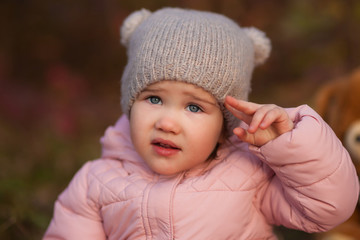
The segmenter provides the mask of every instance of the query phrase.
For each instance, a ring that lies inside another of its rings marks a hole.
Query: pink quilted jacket
[[[357,202],[359,189],[357,175],[348,154],[333,132],[313,110],[305,105],[294,109],[289,109],[289,114],[296,124],[294,130],[284,134],[260,148],[255,148],[239,141],[235,138],[231,138],[228,144],[220,149],[221,160],[215,160],[202,168],[194,169],[172,176],[163,176],[155,174],[148,168],[133,148],[129,134],[129,122],[125,116],[121,117],[115,126],[109,128],[102,139],[103,153],[100,159],[86,163],[77,173],[67,188],[59,197],[55,205],[54,216],[43,239],[198,239],[202,240],[245,239],[277,239],[272,230],[272,225],[281,225],[309,232],[325,231],[346,220],[352,213]]]

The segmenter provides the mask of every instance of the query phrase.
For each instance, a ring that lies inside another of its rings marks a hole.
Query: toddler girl
[[[317,113],[307,106],[286,109],[273,105],[263,105],[247,102],[253,68],[266,60],[270,52],[270,42],[264,33],[254,28],[243,28],[224,16],[213,13],[173,8],[165,8],[152,13],[147,10],[141,10],[132,14],[124,21],[121,31],[123,44],[127,47],[128,61],[123,74],[121,102],[124,113],[115,126],[108,128],[102,140],[103,149],[101,158],[87,163],[82,167],[55,203],[54,216],[43,239],[254,239],[276,239],[271,226],[279,225],[308,232],[326,231],[346,220],[352,213],[356,204],[359,190],[358,182],[354,167],[348,154],[333,132]]]

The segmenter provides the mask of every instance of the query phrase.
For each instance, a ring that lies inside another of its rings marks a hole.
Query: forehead
[[[142,92],[164,93],[165,94],[172,95],[181,94],[185,96],[192,97],[198,100],[203,100],[213,104],[219,105],[218,101],[217,100],[212,94],[200,87],[191,83],[181,82],[182,81],[168,80],[164,80],[152,84],[146,87]]]
[[[150,91],[148,90],[154,91],[158,91],[162,90],[163,91],[180,90],[192,92],[195,92],[203,94],[208,95],[214,98],[214,96],[213,95],[202,88],[198,86],[191,83],[184,82],[172,80],[164,80],[152,84],[146,87],[143,91]]]

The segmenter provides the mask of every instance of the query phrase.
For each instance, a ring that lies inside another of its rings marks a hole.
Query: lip
[[[152,139],[151,144],[155,153],[161,156],[168,157],[176,154],[181,151],[181,148],[171,141],[159,138],[157,138],[153,140]]]

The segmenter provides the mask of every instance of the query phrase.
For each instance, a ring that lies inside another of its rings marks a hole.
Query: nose
[[[180,120],[174,115],[170,114],[166,114],[159,117],[155,124],[155,128],[158,130],[168,133],[177,134],[179,134],[181,129]]]

